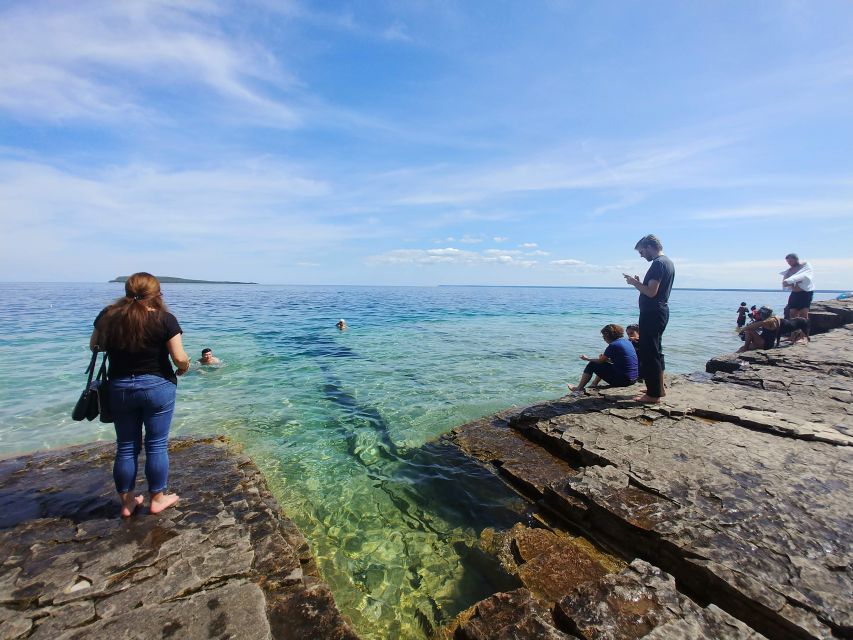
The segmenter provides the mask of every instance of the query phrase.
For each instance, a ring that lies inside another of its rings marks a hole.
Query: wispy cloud
[[[613,158],[603,167],[593,157],[602,155],[600,150],[593,152],[584,148],[554,149],[542,153],[540,159],[530,157],[521,162],[470,171],[454,171],[442,176],[422,176],[423,180],[431,182],[428,188],[401,196],[396,202],[401,205],[460,204],[469,203],[515,192],[528,192],[633,187],[694,186],[706,183],[705,174],[715,152],[733,143],[732,138],[709,138],[704,140],[639,142],[625,142],[621,151],[613,151]],[[624,150],[625,146],[634,147],[629,151]]]
[[[384,232],[377,225],[361,224],[355,219],[339,221],[332,216],[313,214],[313,201],[329,194],[329,185],[317,180],[301,177],[295,166],[247,162],[197,170],[171,170],[149,165],[127,166],[78,175],[42,164],[6,161],[0,163],[0,216],[7,239],[26,229],[38,228],[46,237],[58,234],[69,242],[78,235],[91,235],[105,239],[129,238],[148,239],[166,238],[187,247],[204,238],[227,238],[233,243],[252,241],[260,249],[265,247],[280,250],[282,241],[292,241],[297,246],[327,246],[342,242],[347,238],[373,237]]]
[[[248,43],[242,43],[212,26],[212,18],[220,17],[223,10],[218,3],[200,1],[177,4],[159,2],[105,3],[82,0],[67,4],[36,2],[9,5],[0,12],[0,107],[22,119],[58,121],[80,119],[113,121],[130,117],[165,118],[167,114],[155,111],[144,92],[153,88],[167,93],[177,86],[195,86],[250,109],[254,116],[264,118],[268,123],[293,128],[301,119],[294,106],[272,96],[295,85],[295,80],[268,53]],[[267,92],[258,88],[266,84]],[[196,97],[196,109],[201,101]]]
[[[391,264],[400,265],[404,264],[423,265],[458,265],[462,266],[485,265],[504,265],[514,267],[528,268],[535,267],[539,262],[528,258],[521,252],[490,250],[479,252],[463,250],[451,247],[437,249],[399,249],[368,257],[366,261],[370,264]]]
[[[736,206],[729,208],[721,208],[696,212],[690,215],[691,219],[702,220],[727,220],[757,218],[787,218],[791,217],[814,218],[825,218],[846,217],[853,218],[853,198],[846,200],[823,200],[785,201]]]

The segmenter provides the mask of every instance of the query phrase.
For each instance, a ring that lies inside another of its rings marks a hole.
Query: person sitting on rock
[[[736,353],[759,349],[770,349],[777,345],[780,331],[780,318],[773,315],[773,310],[767,307],[763,306],[759,310],[759,319],[739,329],[739,331],[744,334],[744,344]]]
[[[580,395],[585,393],[585,388],[595,374],[613,387],[625,387],[634,384],[638,376],[638,359],[634,348],[629,340],[624,337],[624,330],[619,324],[609,324],[601,329],[601,334],[608,347],[596,359],[581,354],[580,359],[588,362],[577,386],[567,385],[573,395]]]
[[[638,324],[630,324],[625,329],[626,336],[633,346],[637,354],[638,362],[638,370],[642,370],[639,357],[639,342],[640,336]],[[642,383],[642,377],[638,377],[637,381]],[[593,386],[595,386],[595,381],[593,381]]]

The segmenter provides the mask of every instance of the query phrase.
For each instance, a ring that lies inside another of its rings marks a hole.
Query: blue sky
[[[789,251],[813,262],[818,288],[853,289],[853,3],[844,0],[663,2],[370,0],[362,2],[228,1],[28,2],[0,3],[0,281],[100,281],[143,269],[160,275],[300,284],[462,284],[623,285],[622,271],[642,274],[647,266],[632,249],[642,234],[656,233],[677,265],[679,287],[776,287]]]

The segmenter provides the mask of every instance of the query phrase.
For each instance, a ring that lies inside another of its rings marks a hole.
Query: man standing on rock
[[[662,253],[663,246],[655,235],[646,235],[634,246],[640,256],[652,263],[641,283],[638,276],[623,275],[628,283],[640,291],[639,302],[640,315],[639,324],[640,335],[639,352],[641,367],[640,373],[647,386],[646,392],[634,398],[638,402],[658,404],[665,394],[663,380],[664,361],[661,344],[662,336],[669,319],[668,299],[673,285],[675,273],[674,263]]]

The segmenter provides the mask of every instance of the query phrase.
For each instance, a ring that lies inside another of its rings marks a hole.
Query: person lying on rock
[[[567,385],[573,395],[580,395],[585,393],[585,388],[594,375],[603,380],[613,387],[625,387],[634,384],[638,376],[638,363],[636,351],[630,341],[624,337],[624,330],[619,324],[609,324],[601,329],[601,334],[608,347],[596,359],[581,354],[580,359],[588,362],[577,386]],[[597,386],[597,382],[592,386]]]

